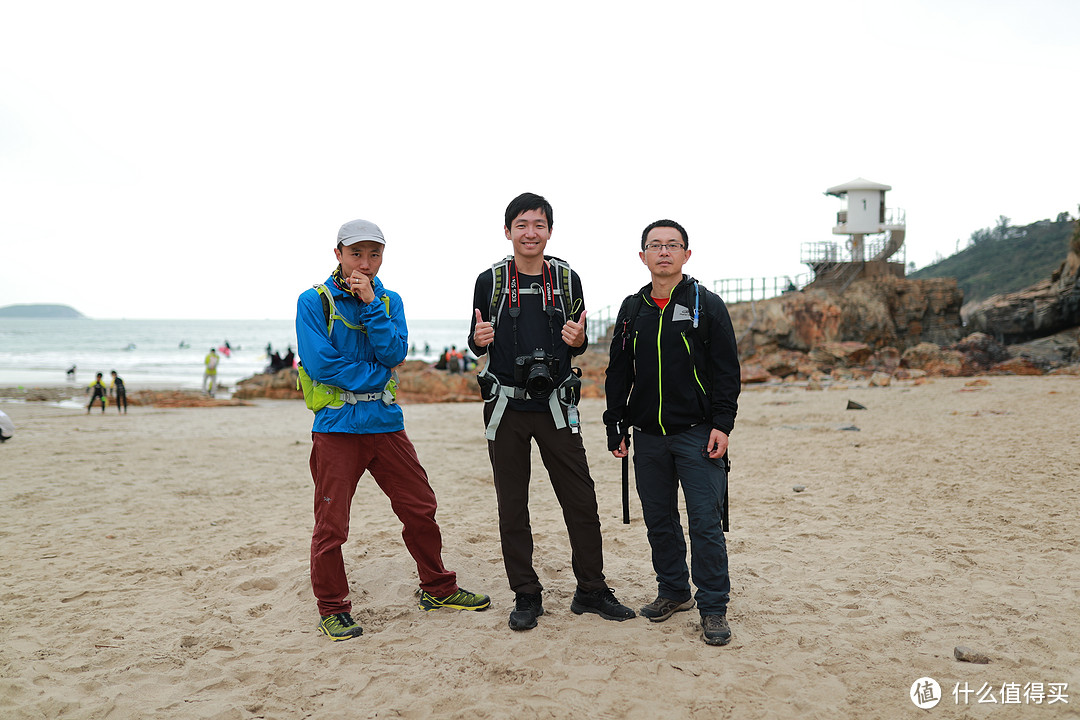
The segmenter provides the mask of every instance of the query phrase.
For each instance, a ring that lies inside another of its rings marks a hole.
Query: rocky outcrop
[[[986,333],[1005,343],[1019,343],[1047,336],[1080,325],[1080,223],[1078,223],[1071,239],[1069,251],[1064,262],[1049,278],[1017,292],[1001,294],[963,309],[964,319],[970,329]]]
[[[297,370],[290,368],[286,368],[273,373],[266,373],[258,374],[238,382],[232,397],[239,399],[269,398],[274,399],[303,399],[302,393],[296,389],[297,379]]]
[[[433,369],[428,363],[421,361],[408,361],[398,368],[399,386],[398,400],[402,403],[460,402],[479,400],[479,395],[475,380],[475,373],[453,374]],[[285,369],[272,374],[258,374],[239,382],[232,397],[242,399],[267,398],[274,399],[303,399],[303,394],[296,387],[298,375],[296,369]]]
[[[865,346],[865,357],[844,360],[858,362],[885,347],[904,349],[926,341],[941,345],[953,343],[961,337],[960,314],[962,296],[954,278],[919,280],[883,276],[854,282],[842,296],[824,289],[787,293],[778,297],[753,303],[741,303],[729,306],[742,357],[764,356],[783,350],[803,352],[820,351],[830,345],[853,342]]]
[[[157,391],[143,390],[128,395],[129,404],[133,406],[151,406],[161,408],[211,407],[247,406],[252,404],[238,398],[212,398],[199,391]]]

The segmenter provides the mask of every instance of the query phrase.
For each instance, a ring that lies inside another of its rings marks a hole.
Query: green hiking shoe
[[[320,631],[335,641],[347,640],[362,635],[362,628],[354,621],[349,613],[337,613],[332,615],[322,616],[318,626]]]
[[[490,598],[486,595],[470,593],[466,590],[460,588],[449,596],[438,598],[421,589],[417,591],[419,610],[432,611],[442,608],[479,611],[484,610],[490,606]]]

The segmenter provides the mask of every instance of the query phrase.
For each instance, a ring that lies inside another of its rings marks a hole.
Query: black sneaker
[[[351,617],[350,613],[337,613],[332,615],[322,616],[318,627],[321,632],[335,641],[341,641],[362,635],[362,629]]]
[[[537,617],[544,615],[541,593],[516,593],[515,608],[509,615],[509,627],[513,630],[522,631],[537,627]]]
[[[701,617],[702,638],[706,644],[722,646],[728,644],[733,636],[725,615],[706,615]]]
[[[606,620],[621,621],[636,617],[635,611],[621,604],[616,598],[612,589],[608,588],[603,590],[584,592],[580,590],[576,590],[571,606],[572,612],[579,615],[587,612],[597,614]]]
[[[640,614],[648,619],[652,622],[661,622],[667,619],[677,612],[689,610],[695,606],[695,600],[692,598],[682,602],[661,596],[658,596],[653,602],[645,606],[640,609]]]

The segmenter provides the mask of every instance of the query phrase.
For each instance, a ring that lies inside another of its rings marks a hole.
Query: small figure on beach
[[[579,276],[562,260],[543,255],[553,227],[553,210],[544,197],[526,192],[510,202],[504,214],[504,232],[514,254],[480,273],[475,283],[469,346],[477,356],[488,355],[488,362],[477,378],[483,396],[487,443],[496,492],[502,553],[510,588],[515,594],[515,607],[509,618],[510,629],[522,631],[534,628],[543,612],[542,585],[533,564],[533,539],[528,509],[532,440],[539,446],[552,488],[560,504],[570,540],[576,588],[570,608],[574,614],[594,613],[607,620],[620,621],[635,617],[634,611],[620,603],[604,579],[601,529],[596,494],[579,428],[577,401],[581,383],[571,366],[572,358],[587,351],[586,320]]]
[[[117,407],[119,413],[127,414],[128,403],[126,397],[126,390],[124,382],[118,375],[115,369],[111,373],[112,380],[109,387],[109,393],[111,397],[114,397]]]
[[[459,374],[463,372],[464,368],[464,356],[453,344],[444,354],[445,368],[450,374]]]
[[[95,403],[99,398],[103,414],[106,410],[107,400],[107,389],[103,382],[103,373],[97,372],[95,381],[88,386],[86,392],[92,395],[87,406],[87,415]]]
[[[73,364],[66,372],[66,376],[67,380],[71,381],[75,381],[76,375],[77,366]]]
[[[407,328],[401,296],[385,288],[377,276],[383,261],[385,238],[376,224],[356,219],[340,227],[334,252],[338,265],[325,283],[302,293],[297,302],[296,330],[300,359],[300,378],[308,407],[315,410],[310,467],[314,484],[314,523],[310,559],[311,582],[320,615],[318,630],[337,642],[362,635],[362,629],[351,616],[352,607],[341,547],[349,537],[351,502],[361,476],[369,470],[403,526],[402,537],[416,564],[419,577],[418,606],[427,612],[440,609],[485,610],[491,602],[487,595],[471,593],[457,585],[457,576],[443,565],[441,531],[435,518],[438,501],[405,430],[402,409],[397,403],[397,376],[393,369],[405,360],[408,345]]]
[[[632,426],[637,447],[633,457],[637,489],[648,534],[658,589],[657,598],[639,611],[653,623],[698,606],[702,639],[709,645],[726,645],[732,638],[726,615],[731,590],[725,537],[727,500],[728,438],[733,428],[741,385],[738,352],[732,324],[723,300],[681,271],[691,255],[686,230],[673,220],[659,220],[644,228],[639,256],[650,272],[651,282],[623,300],[615,323],[605,384],[608,449],[626,463]],[[680,484],[686,506],[691,546],[691,564],[688,570],[679,503]],[[634,342],[637,337],[649,338],[649,342]],[[691,578],[698,591],[691,595]]]
[[[219,361],[219,357],[215,348],[211,347],[204,359],[204,373],[202,387],[203,392],[208,392],[209,397],[213,398],[215,393],[217,369]]]
[[[0,411],[0,443],[2,443],[13,437],[15,430],[14,423],[8,415],[2,411]]]

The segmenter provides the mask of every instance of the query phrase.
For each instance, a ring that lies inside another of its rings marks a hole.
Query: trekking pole
[[[622,498],[623,524],[630,524],[629,503],[629,459],[627,455],[622,458]]]

